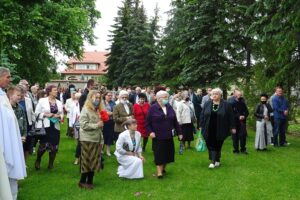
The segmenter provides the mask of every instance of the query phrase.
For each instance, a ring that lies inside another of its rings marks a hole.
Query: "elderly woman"
[[[131,179],[143,178],[144,177],[143,170],[143,163],[144,159],[142,155],[141,140],[141,135],[137,130],[137,121],[133,119],[129,119],[123,123],[127,130],[126,130],[120,134],[118,139],[116,143],[116,149],[115,153],[114,153],[117,158],[119,165],[117,174],[121,177]]]
[[[264,94],[262,94],[260,98],[260,102],[256,107],[254,115],[256,118],[256,130],[255,145],[255,149],[258,150],[266,150],[268,142],[269,143],[271,143],[271,137],[273,137],[272,130],[272,126],[270,121],[271,117],[273,114],[273,110],[271,106],[267,101],[268,99],[268,95]]]
[[[101,146],[103,143],[103,137],[102,132],[103,122],[100,117],[99,112],[104,109],[103,103],[101,101],[101,97],[100,93],[94,90],[90,90],[80,116],[80,133],[81,155],[80,169],[81,171],[81,178],[79,183],[79,187],[87,189],[93,189],[93,182],[94,172],[100,170]]]
[[[112,92],[106,92],[104,95],[104,103],[105,109],[107,112],[109,116],[109,120],[108,121],[104,123],[103,131],[104,139],[104,143],[106,147],[106,152],[107,156],[111,156],[110,150],[110,146],[113,144],[114,134],[114,128],[113,111],[116,104],[115,103],[112,99]]]
[[[205,139],[209,154],[209,158],[211,161],[209,168],[214,168],[220,166],[221,151],[224,141],[231,133],[235,134],[236,132],[234,120],[233,111],[231,105],[222,99],[221,100],[222,94],[222,90],[218,88],[211,90],[211,99],[204,104],[203,109],[201,115],[201,122],[202,132],[204,139]]]
[[[46,150],[50,151],[49,152],[49,160],[48,169],[52,169],[53,165],[59,145],[60,139],[60,122],[63,118],[63,106],[60,101],[56,99],[57,95],[57,86],[51,85],[46,88],[46,92],[48,97],[41,98],[38,103],[35,112],[35,114],[38,120],[36,123],[36,128],[41,128],[44,126],[46,131],[46,135],[40,136],[40,143],[35,164],[36,171],[40,169],[40,165],[41,159]]]
[[[115,135],[115,141],[117,140],[120,133],[124,131],[125,131],[125,129],[122,125],[125,121],[129,119],[133,119],[133,107],[131,103],[129,103],[128,98],[129,98],[129,94],[127,91],[123,90],[121,92],[120,90],[119,97],[120,103],[115,106],[113,112],[113,118],[115,123],[114,127]]]
[[[179,102],[178,102],[176,111],[177,119],[181,127],[183,138],[181,142],[183,147],[185,148],[185,144],[187,141],[188,145],[188,148],[192,148],[190,146],[191,141],[195,140],[194,139],[193,135],[194,131],[194,127],[193,123],[197,122],[196,121],[196,117],[194,108],[193,104],[190,100],[189,96],[188,95],[188,91],[183,91],[181,94],[181,99],[183,99]],[[182,154],[183,153],[181,149],[180,154]]]
[[[145,152],[146,147],[148,140],[148,136],[146,132],[145,124],[145,120],[150,106],[146,101],[147,97],[146,94],[142,93],[141,93],[139,94],[138,95],[138,103],[134,104],[134,108],[133,106],[134,112],[134,117],[137,121],[137,129],[141,134],[143,138],[143,152]]]
[[[152,139],[152,147],[154,154],[154,161],[157,167],[157,178],[163,178],[163,175],[166,171],[166,167],[168,163],[174,162],[174,152],[173,129],[175,129],[179,136],[180,141],[182,138],[181,130],[177,120],[175,112],[169,103],[169,94],[165,91],[159,91],[156,95],[157,102],[151,106],[148,112],[146,119],[146,128],[147,132]]]

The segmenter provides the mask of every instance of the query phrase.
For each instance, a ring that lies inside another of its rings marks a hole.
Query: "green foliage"
[[[19,190],[18,199],[21,200],[50,200],[54,199],[73,200],[97,200],[101,199],[110,200],[149,199],[170,200],[198,199],[213,200],[236,199],[251,200],[255,199],[268,200],[279,200],[283,199],[296,200],[300,199],[299,187],[300,171],[299,155],[300,141],[299,137],[288,135],[287,140],[292,144],[288,147],[280,148],[268,147],[268,151],[264,152],[257,152],[254,148],[254,132],[250,130],[247,140],[247,144],[249,155],[234,155],[232,152],[232,142],[229,137],[225,142],[222,151],[221,165],[220,168],[211,170],[207,168],[209,163],[207,152],[198,153],[193,149],[184,151],[183,155],[178,154],[179,146],[179,142],[175,140],[175,145],[176,153],[175,162],[167,166],[167,174],[161,181],[151,175],[156,171],[156,167],[153,162],[153,153],[151,149],[151,141],[150,139],[145,153],[144,174],[145,178],[140,180],[126,180],[117,177],[117,170],[118,164],[114,156],[108,157],[104,154],[105,162],[105,166],[103,171],[96,173],[94,178],[95,188],[92,190],[83,190],[78,187],[80,176],[79,166],[73,165],[74,157],[74,153],[77,141],[66,137],[66,123],[61,129],[61,140],[58,153],[55,161],[53,170],[49,171],[47,168],[49,154],[45,153],[42,159],[41,170],[37,172],[34,168],[34,162],[37,155],[29,156],[27,163],[27,168],[28,176],[25,180],[19,181]],[[135,196],[136,192],[141,192],[140,196]]]
[[[56,69],[56,63],[53,54],[54,51],[58,51],[70,57],[74,56],[79,57],[82,53],[84,41],[88,41],[89,43],[93,43],[95,37],[93,33],[93,29],[100,14],[95,8],[95,0],[81,0],[75,1],[71,0],[59,1],[22,1],[4,0],[0,5],[0,48],[6,51],[11,61],[17,65],[16,70],[21,77],[28,79],[32,82],[39,82],[43,83],[47,81],[51,78],[50,74]]]
[[[167,84],[176,80],[178,85],[202,86],[207,85],[220,85],[223,89],[227,89],[229,85],[236,82],[238,78],[248,78],[251,65],[252,39],[246,36],[246,30],[251,22],[245,14],[247,3],[242,1],[233,3],[230,1],[195,1],[191,0],[185,1],[175,0],[172,2],[173,8],[170,13],[172,17],[169,21],[165,30],[165,35],[161,41],[162,51],[156,70],[159,78]]]
[[[109,68],[108,77],[109,77],[111,86],[137,85],[138,84],[143,86],[150,84],[153,79],[153,73],[157,58],[156,45],[156,40],[158,28],[157,24],[158,20],[157,11],[156,12],[154,18],[149,21],[146,16],[144,7],[141,5],[139,0],[131,1],[133,0],[125,0],[119,11],[118,16],[115,20],[115,25],[113,25],[114,30],[112,32],[112,44],[107,62]]]
[[[5,67],[9,69],[12,77],[12,82],[14,83],[18,83],[21,79],[17,74],[16,69],[16,65],[10,62],[10,61],[7,55],[4,51],[5,50],[1,50],[0,55],[0,65],[1,67]]]

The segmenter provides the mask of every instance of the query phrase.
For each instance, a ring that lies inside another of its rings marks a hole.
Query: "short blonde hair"
[[[223,91],[219,88],[214,88],[213,90],[212,88],[211,94],[215,94],[213,93],[218,94],[221,96],[223,95]]]

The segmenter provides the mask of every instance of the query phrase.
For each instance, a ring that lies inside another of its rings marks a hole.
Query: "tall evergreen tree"
[[[139,0],[135,0],[133,1],[125,1],[124,6],[121,10],[126,8],[128,11],[128,20],[126,24],[116,25],[119,29],[115,29],[115,33],[113,36],[112,42],[113,42],[107,63],[109,66],[109,78],[111,81],[113,86],[122,85],[148,85],[153,78],[153,73],[156,62],[156,49],[154,39],[154,35],[157,35],[155,28],[157,25],[157,18],[150,24],[145,13],[144,7]],[[127,30],[120,34],[122,29]],[[118,50],[114,49],[118,44]],[[119,18],[124,18],[125,11],[122,17]]]

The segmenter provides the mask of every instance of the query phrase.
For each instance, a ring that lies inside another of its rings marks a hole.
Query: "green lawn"
[[[20,182],[19,196],[19,200],[76,199],[160,199],[177,199],[192,200],[197,199],[228,200],[235,199],[242,200],[271,199],[269,200],[279,199],[300,200],[300,138],[289,135],[287,140],[292,144],[288,147],[276,148],[269,146],[268,152],[256,152],[253,147],[254,137],[254,132],[250,132],[247,143],[249,155],[232,155],[231,138],[227,139],[222,152],[221,167],[217,169],[208,169],[209,160],[206,152],[198,153],[194,149],[185,151],[183,156],[176,154],[176,162],[168,166],[167,171],[167,176],[160,181],[151,175],[155,172],[155,167],[152,161],[153,157],[151,151],[151,143],[149,144],[145,155],[146,161],[144,168],[145,179],[139,180],[126,180],[118,178],[116,174],[117,164],[115,157],[105,157],[105,170],[96,174],[94,182],[95,184],[95,189],[90,191],[79,189],[77,185],[80,178],[79,167],[72,164],[74,158],[75,140],[65,137],[65,128],[62,129],[60,149],[56,159],[54,168],[51,172],[47,170],[48,155],[44,155],[40,171],[35,171],[34,166],[35,156],[31,156],[27,162],[28,168],[28,176],[25,180]],[[176,142],[177,153],[180,143]],[[140,192],[140,196],[135,196],[136,192]]]

